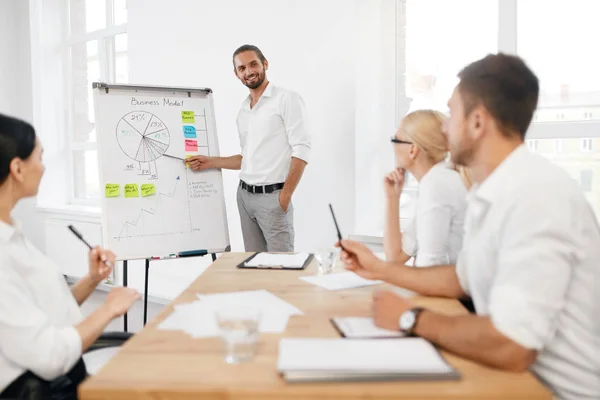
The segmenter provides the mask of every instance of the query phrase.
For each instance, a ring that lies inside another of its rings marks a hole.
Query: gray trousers
[[[250,193],[238,186],[237,199],[245,250],[249,252],[294,252],[293,206],[290,202],[287,212],[284,212],[279,203],[279,195],[282,190],[277,190],[272,193],[256,194]]]

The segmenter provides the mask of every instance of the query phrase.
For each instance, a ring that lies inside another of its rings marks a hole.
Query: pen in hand
[[[83,237],[79,231],[77,231],[73,225],[69,225],[68,227],[71,232],[77,237],[91,250],[93,250],[93,248]],[[101,260],[106,266],[111,267],[112,267],[112,263],[104,258],[104,256],[100,256]]]

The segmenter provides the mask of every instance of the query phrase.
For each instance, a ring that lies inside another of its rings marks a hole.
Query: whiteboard
[[[222,174],[220,170],[192,171],[183,161],[188,155],[199,154],[219,157],[219,151],[211,90],[123,85],[109,85],[102,83],[93,83],[100,188],[104,244],[114,252],[119,260],[126,260],[168,256],[183,251],[205,250],[209,253],[229,251],[230,244],[224,197]]]

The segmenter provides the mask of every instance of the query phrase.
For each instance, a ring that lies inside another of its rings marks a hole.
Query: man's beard
[[[450,145],[450,153],[451,159],[454,164],[466,167],[469,167],[473,160],[475,151],[475,143],[471,140],[463,137],[463,141],[458,146],[454,146]]]
[[[244,78],[244,84],[250,89],[255,89],[261,86],[264,81],[266,77],[266,75],[264,71],[263,71],[259,73],[258,72],[258,76],[255,82],[251,83],[247,82],[246,78],[245,80]]]

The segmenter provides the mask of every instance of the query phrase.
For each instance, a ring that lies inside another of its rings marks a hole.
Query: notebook
[[[279,346],[278,370],[287,382],[348,381],[397,380],[453,380],[460,379],[460,374],[448,364],[432,344],[421,338],[407,338],[383,340],[371,339],[309,339],[287,338],[281,340]]]
[[[261,252],[255,254],[242,262],[236,267],[241,268],[268,269],[280,269],[301,270],[307,267],[312,259],[313,255],[308,253],[265,253]]]
[[[397,338],[406,336],[405,334],[399,331],[394,331],[380,328],[375,325],[373,319],[369,317],[336,317],[331,319],[331,322],[344,338]]]

